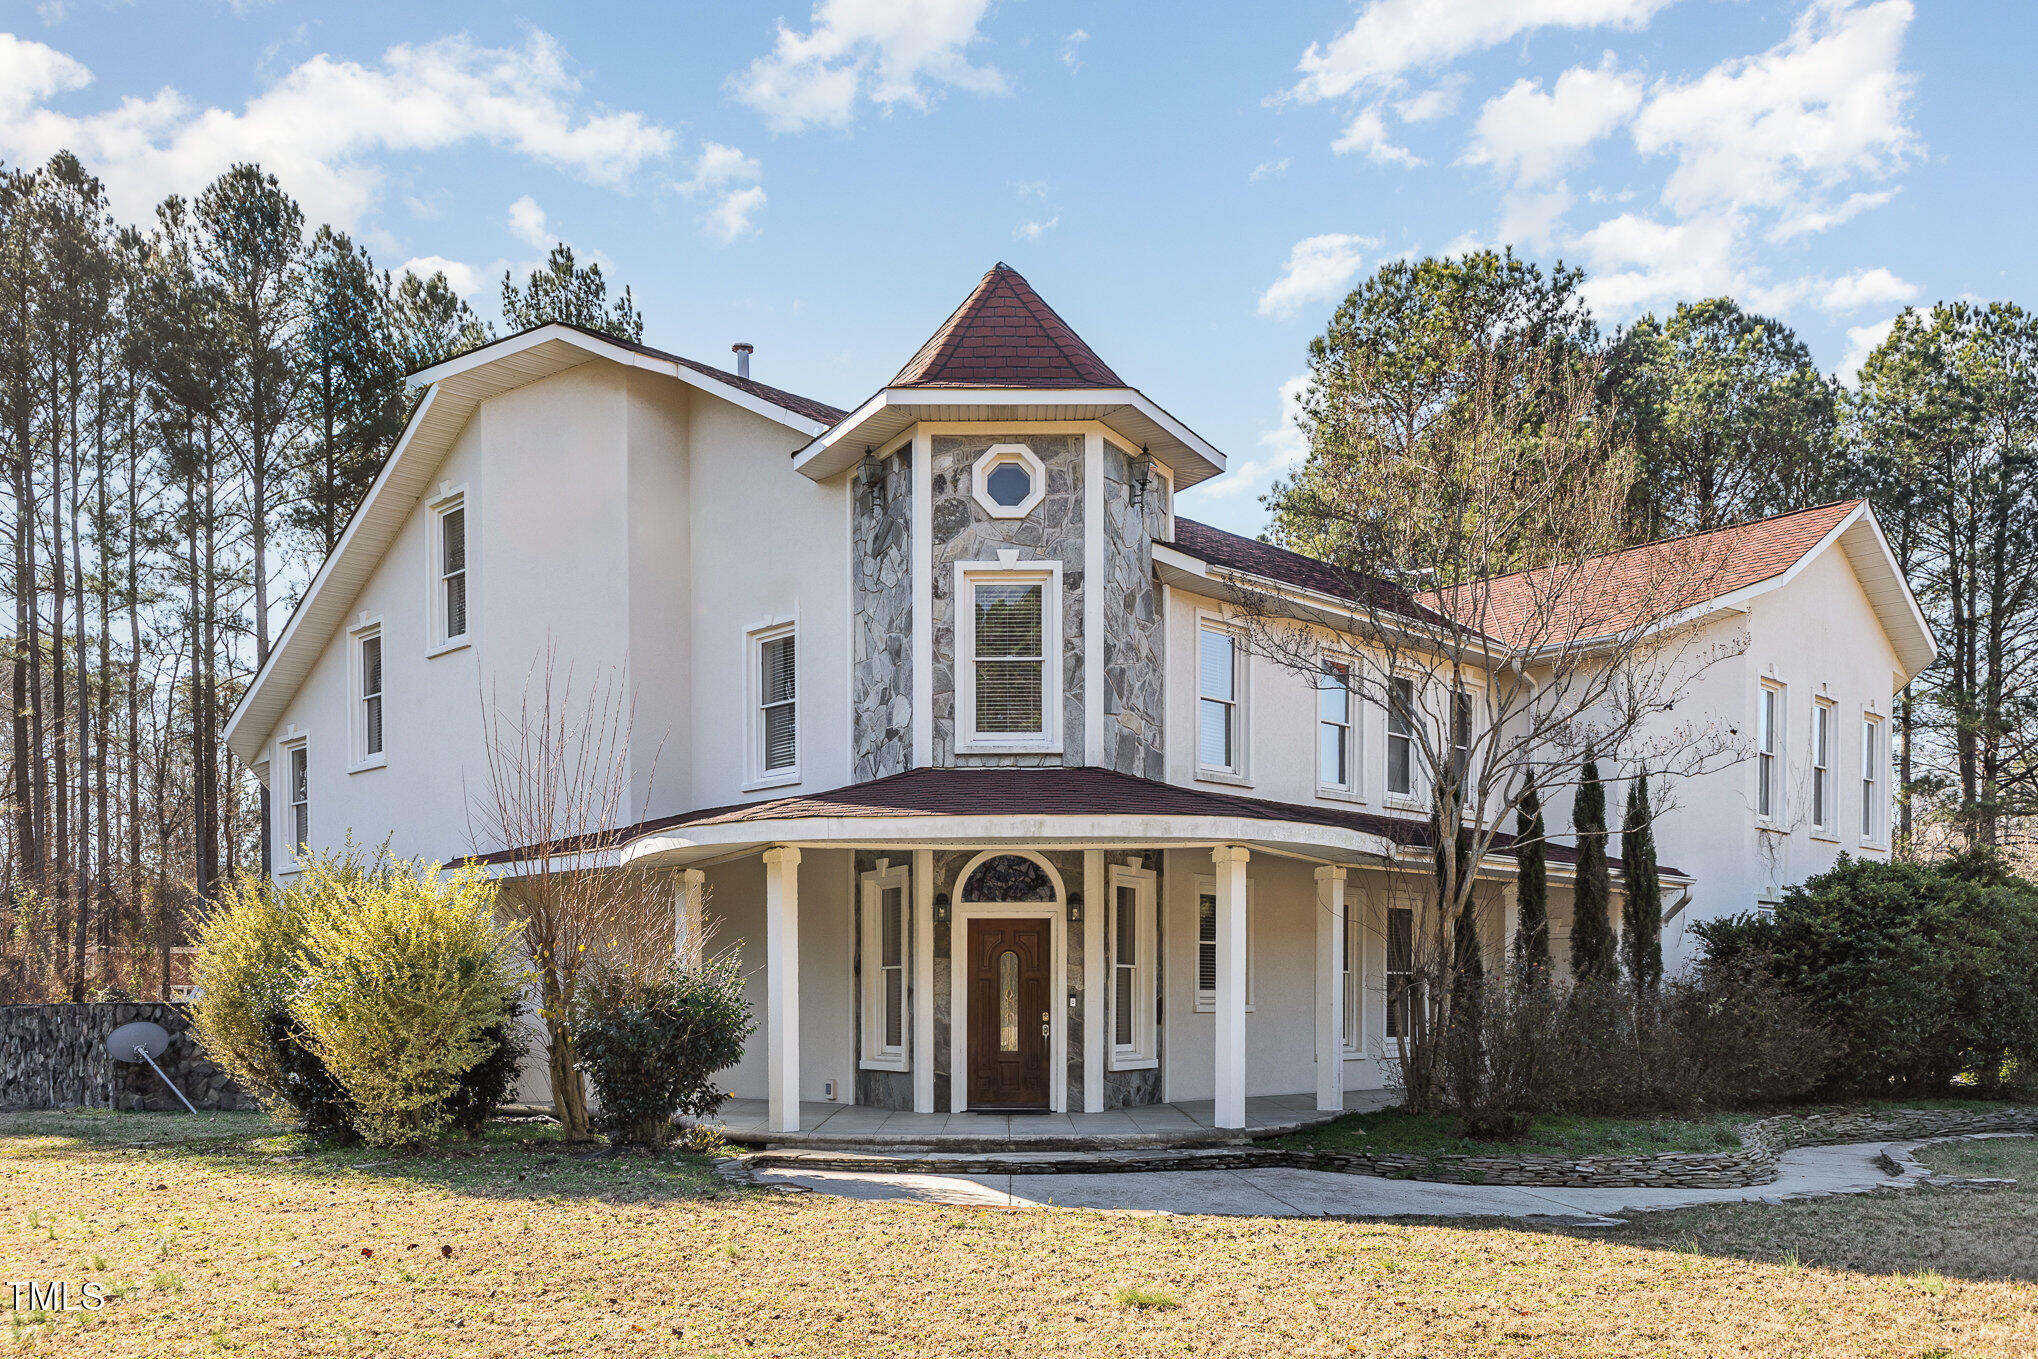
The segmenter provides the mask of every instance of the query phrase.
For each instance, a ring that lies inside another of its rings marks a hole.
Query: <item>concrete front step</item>
[[[766,1154],[821,1152],[881,1155],[1014,1154],[1070,1153],[1083,1155],[1172,1149],[1250,1146],[1256,1140],[1283,1136],[1331,1120],[1335,1115],[1261,1125],[1245,1130],[1197,1129],[1193,1131],[1083,1135],[1053,1134],[1006,1136],[875,1134],[831,1136],[824,1132],[795,1134],[729,1134],[726,1140],[735,1145],[758,1148]]]
[[[1225,1169],[1283,1165],[1293,1161],[1293,1152],[1243,1143],[1199,1147],[1159,1146],[1140,1148],[964,1151],[947,1147],[875,1150],[802,1148],[764,1150],[744,1158],[752,1168],[800,1171],[838,1171],[871,1174],[1011,1175],[1088,1174]]]

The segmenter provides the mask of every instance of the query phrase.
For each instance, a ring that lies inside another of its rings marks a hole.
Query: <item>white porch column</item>
[[[1083,975],[1082,1032],[1083,1078],[1082,1108],[1091,1113],[1104,1111],[1104,1073],[1107,1036],[1105,948],[1113,908],[1107,885],[1105,858],[1103,850],[1085,850],[1083,856]]]
[[[776,846],[763,852],[766,875],[767,1073],[769,1131],[794,1132],[799,1131],[799,968],[797,867],[802,853],[796,847]]]
[[[1248,851],[1244,846],[1228,845],[1213,849],[1215,892],[1216,969],[1215,1007],[1215,1127],[1245,1128],[1245,1033],[1247,921],[1245,904]]]
[[[1343,1110],[1344,955],[1347,948],[1345,898],[1347,871],[1343,866],[1322,865],[1315,869],[1317,924],[1317,943],[1316,1108],[1325,1111]]]
[[[930,849],[912,851],[913,928],[911,934],[913,959],[911,1063],[914,1112],[922,1113],[934,1112],[935,1031],[934,1026],[933,853]]]
[[[679,874],[679,887],[675,897],[674,962],[680,964],[686,963],[693,944],[700,939],[704,922],[705,874],[703,870],[688,868]]]

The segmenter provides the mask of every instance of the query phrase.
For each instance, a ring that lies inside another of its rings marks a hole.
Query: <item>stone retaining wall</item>
[[[199,1110],[253,1109],[257,1104],[202,1052],[190,1029],[188,1005],[162,1002],[107,1002],[103,1003],[0,1006],[0,1109],[102,1108],[125,1110],[180,1111],[183,1107],[146,1063],[115,1063],[107,1054],[105,1039],[120,1025],[142,1019],[160,1025],[171,1035],[168,1050],[156,1061]]]

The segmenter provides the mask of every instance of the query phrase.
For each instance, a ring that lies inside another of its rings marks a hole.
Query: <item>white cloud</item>
[[[1497,228],[1498,239],[1504,244],[1540,248],[1555,239],[1563,217],[1575,202],[1575,196],[1563,182],[1549,188],[1521,187],[1509,191],[1502,196],[1500,217]]]
[[[1044,220],[1032,219],[1022,221],[1015,229],[1014,234],[1016,239],[1036,240],[1059,225],[1059,216],[1057,214]]]
[[[1847,348],[1837,372],[1838,379],[1850,388],[1858,384],[1860,369],[1872,352],[1885,341],[1893,330],[1898,317],[1893,316],[1883,321],[1849,328],[1847,332]]]
[[[1462,163],[1489,166],[1525,185],[1548,181],[1577,159],[1584,150],[1621,126],[1642,103],[1642,82],[1638,76],[1618,70],[1613,55],[1608,53],[1597,68],[1575,67],[1560,74],[1547,94],[1539,81],[1522,79],[1483,106]]]
[[[1920,291],[1917,286],[1895,275],[1884,266],[1867,270],[1859,270],[1828,283],[1819,299],[1820,305],[1828,311],[1839,312],[1857,311],[1872,306],[1896,306],[1914,301]]]
[[[1088,41],[1090,36],[1085,29],[1077,28],[1068,34],[1062,41],[1060,56],[1063,63],[1071,73],[1079,71],[1083,64],[1080,54],[1082,45]]]
[[[524,195],[511,204],[508,212],[507,225],[513,235],[537,248],[548,248],[555,238],[547,224],[546,214],[530,195]]]
[[[1309,448],[1307,437],[1297,423],[1310,375],[1303,372],[1282,382],[1279,391],[1279,421],[1274,427],[1261,433],[1257,440],[1258,456],[1232,465],[1225,476],[1205,483],[1197,488],[1197,495],[1228,500],[1263,493],[1273,480],[1291,475],[1305,463]]]
[[[1297,65],[1302,77],[1290,93],[1304,102],[1336,100],[1394,88],[1409,71],[1436,68],[1464,55],[1510,41],[1540,28],[1642,27],[1673,0],[1369,0],[1349,28],[1326,44],[1311,44]]]
[[[1437,85],[1408,98],[1396,101],[1393,108],[1404,122],[1417,123],[1436,120],[1456,112],[1467,77],[1461,75],[1452,77]]]
[[[1588,273],[1583,289],[1593,310],[1604,320],[1626,319],[1647,308],[1743,290],[1747,277],[1737,263],[1740,226],[1730,217],[1711,216],[1670,223],[1625,212],[1588,231],[1573,243],[1583,254]]]
[[[1358,235],[1333,233],[1304,238],[1291,249],[1280,278],[1264,292],[1257,303],[1260,316],[1291,317],[1305,306],[1332,300],[1345,290],[1363,266],[1363,252],[1378,246],[1377,239]]]
[[[1249,183],[1257,183],[1272,178],[1285,177],[1291,163],[1289,158],[1284,157],[1277,160],[1269,160],[1256,165],[1248,176]]]
[[[1764,53],[1723,62],[1695,80],[1660,84],[1635,121],[1635,143],[1641,152],[1670,154],[1677,160],[1663,191],[1663,202],[1685,215],[1711,209],[1774,211],[1801,225],[1840,210],[1825,201],[1833,188],[1861,176],[1882,177],[1902,166],[1919,146],[1907,118],[1912,79],[1900,69],[1902,43],[1914,11],[1910,0],[1858,4],[1850,0],[1811,0],[1786,40]]]
[[[417,257],[407,260],[395,270],[396,274],[410,273],[427,280],[435,273],[443,273],[453,290],[467,299],[480,295],[484,287],[484,272],[476,266],[434,255]]]
[[[767,198],[766,192],[761,186],[754,185],[723,193],[703,216],[702,221],[709,233],[724,244],[730,243],[756,230],[755,217],[763,209]]]
[[[1339,155],[1362,151],[1371,161],[1380,164],[1395,164],[1410,168],[1420,167],[1424,162],[1406,148],[1393,142],[1388,134],[1383,116],[1377,106],[1369,106],[1353,116],[1333,145],[1333,151]]]
[[[994,67],[972,65],[964,55],[965,48],[981,39],[978,30],[990,0],[821,0],[812,11],[808,32],[797,32],[780,20],[774,47],[730,79],[738,99],[759,112],[773,131],[799,131],[815,125],[848,126],[862,98],[889,112],[897,106],[926,109],[935,86],[950,86],[984,94],[1004,93],[1006,80]]]
[[[1800,204],[1786,209],[1782,218],[1767,234],[1771,240],[1784,241],[1803,235],[1820,233],[1842,224],[1864,212],[1883,205],[1895,197],[1896,189],[1878,191],[1862,191],[1854,193],[1837,205]]]
[[[600,184],[624,189],[638,169],[670,152],[673,132],[636,112],[588,109],[560,44],[534,30],[521,47],[485,48],[459,36],[389,47],[373,66],[319,54],[296,65],[236,110],[195,105],[171,86],[88,114],[70,114],[47,106],[51,96],[86,88],[92,76],[79,62],[40,43],[0,34],[0,158],[33,165],[68,147],[105,180],[115,211],[130,220],[144,217],[168,192],[194,193],[236,161],[257,160],[297,195],[310,219],[352,227],[375,201],[383,179],[375,158],[386,153],[442,151],[470,143],[490,145]]]
[[[762,168],[758,160],[737,148],[710,141],[704,141],[692,178],[675,185],[682,193],[691,195],[722,188],[735,183],[753,183],[761,178]]]

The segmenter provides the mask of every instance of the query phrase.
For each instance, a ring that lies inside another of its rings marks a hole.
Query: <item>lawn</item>
[[[1441,1155],[1545,1154],[1567,1156],[1729,1151],[1741,1148],[1740,1117],[1688,1120],[1669,1118],[1605,1118],[1548,1114],[1535,1119],[1525,1140],[1505,1143],[1472,1140],[1458,1134],[1459,1120],[1453,1115],[1408,1113],[1391,1109],[1350,1115],[1279,1139],[1281,1145],[1324,1150]]]
[[[100,1280],[112,1296],[101,1312],[12,1317],[12,1352],[36,1355],[829,1355],[1230,1355],[2029,1354],[2038,1350],[2038,1198],[2025,1190],[1676,1214],[1594,1234],[1487,1224],[1253,1220],[877,1204],[729,1189],[695,1156],[577,1155],[528,1125],[499,1130],[487,1144],[423,1156],[315,1149],[244,1117],[0,1115],[0,1258],[8,1278]],[[2030,1145],[2001,1142],[1946,1153],[1974,1172],[2038,1175]],[[1993,1237],[1957,1267],[1929,1256],[1977,1234]]]

